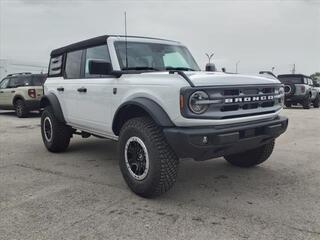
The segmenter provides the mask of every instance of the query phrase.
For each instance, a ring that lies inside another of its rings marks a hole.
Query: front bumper
[[[179,158],[192,158],[198,161],[205,160],[218,157],[236,153],[256,148],[269,142],[276,138],[284,132],[286,131],[288,124],[288,118],[281,116],[279,116],[272,120],[235,124],[224,126],[219,126],[184,128],[183,127],[167,128],[163,129],[164,134],[168,142]]]

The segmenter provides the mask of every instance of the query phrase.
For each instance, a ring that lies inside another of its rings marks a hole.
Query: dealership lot
[[[40,119],[38,114],[33,114],[30,118],[18,119],[13,112],[0,111],[0,239],[167,239],[316,239],[320,239],[320,131],[320,109],[305,110],[301,108],[284,109],[283,114],[289,117],[289,130],[277,140],[276,148],[270,159],[260,166],[252,169],[241,169],[231,166],[221,158],[200,163],[189,160],[181,161],[177,182],[171,191],[158,198],[150,200],[141,198],[130,192],[125,184],[118,167],[117,144],[112,141],[94,138],[83,139],[76,135],[72,140],[69,150],[65,153],[53,154],[46,151],[41,140],[39,125]]]

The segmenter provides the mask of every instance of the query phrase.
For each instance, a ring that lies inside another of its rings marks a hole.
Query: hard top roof
[[[78,42],[72,44],[56,49],[51,52],[51,57],[55,57],[67,52],[78,50],[89,47],[94,46],[101,45],[105,43],[106,43],[108,37],[126,37],[123,35],[102,35],[104,36],[100,36],[93,38],[92,38]],[[167,41],[176,42],[176,41],[169,40],[165,39],[148,37],[134,36],[126,36],[129,38],[135,38],[150,39]]]

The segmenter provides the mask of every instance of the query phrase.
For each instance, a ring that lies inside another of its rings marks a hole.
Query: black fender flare
[[[120,105],[115,113],[112,124],[112,129],[115,134],[118,135],[121,127],[124,122],[122,118],[123,118],[124,114],[126,114],[125,110],[130,110],[130,107],[137,107],[141,109],[147,113],[154,121],[158,126],[163,127],[173,127],[175,126],[173,122],[171,120],[168,115],[159,104],[152,100],[148,98],[144,97],[138,97],[123,103]]]
[[[50,93],[43,96],[40,101],[40,108],[45,108],[45,107],[50,105],[52,108],[54,112],[55,117],[61,122],[65,122],[65,120],[61,107],[60,103],[56,95],[52,93]]]
[[[15,95],[12,101],[12,103],[14,106],[17,99],[23,99],[21,100],[25,101],[25,98],[21,95]]]

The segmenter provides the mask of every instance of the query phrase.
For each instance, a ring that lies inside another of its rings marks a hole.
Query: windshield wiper
[[[126,67],[121,69],[124,70],[151,70],[158,71],[160,70],[152,67],[144,66],[140,66],[142,67]]]
[[[178,70],[183,71],[196,71],[194,69],[186,67],[169,67],[171,66],[167,67],[164,69],[169,70],[177,70],[180,71]]]

